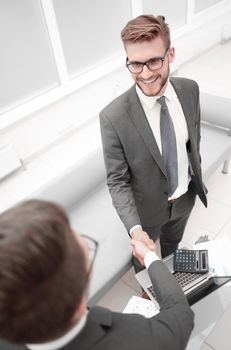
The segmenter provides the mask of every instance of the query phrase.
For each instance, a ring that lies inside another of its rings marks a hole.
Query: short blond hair
[[[121,38],[125,48],[128,43],[133,43],[145,41],[149,41],[159,36],[162,38],[166,46],[166,50],[169,47],[171,42],[170,37],[170,32],[168,24],[165,21],[165,16],[158,16],[156,17],[152,15],[141,15],[129,21],[126,25],[121,32]]]

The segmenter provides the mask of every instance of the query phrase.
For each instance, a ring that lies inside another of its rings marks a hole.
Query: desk
[[[195,326],[192,333],[188,344],[185,350],[199,350],[206,339],[212,332],[218,321],[222,316],[231,302],[231,282],[223,286],[209,295],[198,302],[192,306],[192,310],[194,311],[195,315]],[[226,349],[227,350],[231,350],[231,344],[229,343],[228,347]],[[208,343],[210,346],[214,345],[209,343],[209,337],[208,339]],[[230,328],[227,324],[226,331]],[[231,338],[231,334],[229,334],[230,340]],[[220,350],[220,349],[215,348],[216,350]],[[224,347],[222,350],[225,350]]]
[[[211,349],[220,350],[231,350],[231,342],[230,319],[224,325],[224,332],[215,332],[218,327],[220,320],[226,315],[231,314],[231,282],[228,282],[203,298],[191,307],[194,312],[195,316],[194,328],[187,346],[185,350],[207,350]],[[194,249],[208,249],[209,263],[210,268],[213,273],[218,276],[231,276],[231,261],[230,257],[231,247],[231,243],[227,237],[202,243],[196,245]],[[141,285],[145,289],[151,282],[146,269],[136,274],[137,279]],[[171,255],[163,260],[171,272],[173,272],[173,255]],[[229,340],[224,343],[223,338],[228,338]],[[223,347],[220,346],[223,340]],[[223,337],[219,343],[219,338]],[[215,342],[217,346],[213,346]],[[207,343],[211,346],[206,346]],[[227,309],[229,313],[226,313]],[[196,292],[194,291],[194,296]]]
[[[219,324],[228,308],[228,313],[231,313],[231,282],[223,286],[193,305],[192,308],[195,314],[195,325],[188,344],[185,350],[192,350],[207,349],[224,350],[231,350],[231,342],[230,321],[225,323],[225,326],[223,330],[219,332],[217,331]],[[227,264],[227,260],[223,253],[225,252],[224,247],[218,245],[222,243],[221,239],[216,241],[220,258],[220,262],[221,264],[223,259]],[[207,245],[205,244],[197,245],[197,249],[207,248],[211,242]],[[223,242],[229,250],[229,243],[225,238]],[[227,270],[228,274],[230,274],[230,264],[225,266]],[[211,347],[201,347],[204,342]]]

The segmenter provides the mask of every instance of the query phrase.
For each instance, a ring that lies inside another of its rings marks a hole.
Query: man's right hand
[[[131,245],[133,249],[132,251],[133,255],[133,256],[137,258],[141,264],[142,265],[144,266],[144,258],[147,253],[151,251],[155,251],[156,249],[155,243],[153,249],[149,249],[145,243],[140,240],[131,239]]]
[[[153,240],[149,238],[148,234],[144,231],[143,231],[141,227],[138,227],[134,229],[131,234],[132,239],[143,242],[150,250],[155,250],[156,248],[156,246]]]

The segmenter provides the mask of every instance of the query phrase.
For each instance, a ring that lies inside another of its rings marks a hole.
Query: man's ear
[[[174,47],[170,47],[169,50],[169,63],[172,63],[174,61],[175,55],[175,48]]]
[[[81,301],[77,309],[78,309],[78,310],[81,314],[84,313],[85,313],[87,306],[87,298],[85,294],[82,296],[82,297]]]
[[[82,297],[81,301],[77,307],[74,315],[72,319],[72,323],[77,323],[80,319],[86,312],[87,308],[87,296],[84,294]]]

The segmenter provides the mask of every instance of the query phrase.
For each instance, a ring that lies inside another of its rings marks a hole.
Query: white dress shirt
[[[151,264],[155,261],[160,260],[160,259],[155,252],[151,251],[147,253],[146,254],[144,258],[144,263],[147,270]]]
[[[67,344],[79,334],[84,327],[86,323],[87,318],[87,314],[85,314],[75,326],[68,332],[63,336],[53,341],[47,342],[48,343],[34,344],[27,344],[28,349],[33,350],[57,350],[63,347]]]
[[[189,170],[188,172],[189,164],[188,157],[186,148],[186,144],[188,140],[188,132],[187,125],[183,111],[180,103],[173,87],[169,80],[164,94],[166,98],[166,103],[168,107],[173,123],[176,137],[177,151],[178,163],[178,185],[175,191],[169,199],[175,199],[187,192],[190,179]],[[157,100],[160,96],[146,96],[136,84],[136,90],[140,101],[154,136],[160,152],[162,155],[162,148],[160,130],[160,115],[161,107]],[[140,227],[140,225],[136,225],[131,228],[130,235],[136,227]]]

